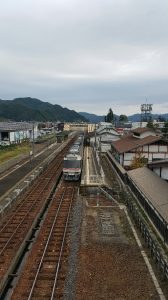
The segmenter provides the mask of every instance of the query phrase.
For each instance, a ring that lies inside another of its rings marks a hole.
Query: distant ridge
[[[47,102],[44,102],[38,99],[29,97],[25,97],[27,98],[17,98],[13,100],[0,100],[0,120],[24,121],[37,121],[41,122],[50,121],[56,121],[77,122],[81,122],[81,121],[85,122],[89,121],[84,117],[82,116],[78,113],[73,110],[69,110],[68,108],[63,108],[62,106],[58,105],[57,104],[53,105]]]
[[[140,122],[141,120],[141,114],[133,114],[135,115],[128,116],[128,120],[134,122]],[[163,119],[168,120],[168,113],[164,114],[154,114],[150,115],[153,117],[151,118],[156,120],[160,117],[165,118]]]
[[[100,116],[93,114],[92,114],[85,112],[79,112],[79,114],[89,120],[90,123],[99,123],[104,121],[105,116]]]
[[[85,112],[79,112],[80,115],[88,119],[90,123],[99,123],[104,121],[105,115],[100,116],[98,115],[92,114]],[[129,116],[128,117],[128,121],[135,122],[140,122],[141,120],[141,114],[134,114]],[[165,118],[163,119],[168,120],[168,113],[166,114],[153,114],[152,117],[154,119],[158,119],[160,117]],[[114,116],[118,122],[119,116],[114,114]]]

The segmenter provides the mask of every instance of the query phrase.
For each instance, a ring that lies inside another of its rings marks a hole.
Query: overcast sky
[[[107,114],[110,106],[116,114],[130,114],[140,112],[140,103],[153,103],[153,113],[168,113],[168,0],[1,0],[0,13],[0,99],[10,99],[29,96],[78,111],[100,114]]]

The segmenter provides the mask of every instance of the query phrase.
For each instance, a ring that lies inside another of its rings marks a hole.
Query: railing
[[[168,280],[168,260],[156,239],[151,230],[150,232],[149,226],[144,219],[138,208],[134,202],[131,198],[128,193],[124,192],[124,200],[128,209],[131,213],[134,220],[141,233],[141,234],[150,250],[151,256],[157,265],[164,277]],[[123,181],[123,182],[129,186],[134,193],[138,199],[138,203],[142,205],[144,210],[148,215],[153,222],[153,223],[162,236],[165,244],[168,243],[168,234],[167,236],[168,228],[166,222],[160,219],[160,218],[154,209],[150,208],[147,201],[142,193],[127,176],[127,172],[122,172],[121,167],[112,156],[108,152],[108,156],[112,164],[119,176]]]
[[[127,195],[126,194],[125,200],[127,207],[131,213],[134,220],[141,233],[142,237],[143,237],[148,248],[150,248],[150,252],[151,256],[157,265],[163,275],[167,280],[168,278],[168,261],[158,243],[149,228],[144,219],[141,215],[138,209],[133,201],[131,201],[130,197]]]

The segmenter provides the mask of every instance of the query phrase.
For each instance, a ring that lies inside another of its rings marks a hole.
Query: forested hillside
[[[44,102],[40,100],[33,98],[28,97],[26,98],[17,98],[13,100],[0,100],[0,120],[24,121],[64,121],[71,122],[82,121],[87,122],[86,118],[82,116],[73,110],[70,110],[61,106],[57,104],[53,105],[47,102]]]

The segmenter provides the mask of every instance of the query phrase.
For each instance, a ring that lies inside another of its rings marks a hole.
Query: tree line
[[[112,123],[114,124],[117,121],[122,122],[120,123],[128,122],[128,117],[126,115],[122,114],[119,116],[118,120],[116,120],[116,118],[111,108],[110,108],[106,116],[105,117],[105,122]]]

